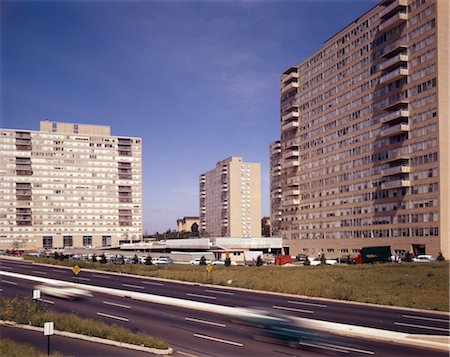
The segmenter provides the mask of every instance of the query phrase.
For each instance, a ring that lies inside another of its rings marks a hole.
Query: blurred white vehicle
[[[200,265],[201,259],[202,258],[197,258],[195,259],[190,261],[189,263],[192,265]],[[210,264],[211,262],[212,261],[205,258],[205,264]]]
[[[36,290],[40,290],[42,294],[43,294],[60,298],[73,300],[86,297],[92,297],[91,293],[83,289],[69,286],[44,285],[37,285],[33,288]]]
[[[413,258],[413,261],[416,262],[422,262],[429,263],[434,261],[433,257],[430,255],[418,255],[417,257]]]
[[[225,260],[216,260],[212,262],[212,265],[220,265],[225,266]],[[230,265],[233,266],[237,266],[237,263],[233,261],[231,261]]]

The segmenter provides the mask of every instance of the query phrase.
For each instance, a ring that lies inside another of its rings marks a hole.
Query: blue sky
[[[215,166],[216,162],[230,156],[242,156],[245,161],[261,163],[262,179],[262,215],[269,215],[269,144],[279,137],[279,78],[282,72],[317,50],[325,40],[376,4],[375,0],[255,1],[1,1],[1,58],[0,127],[38,130],[41,118],[55,121],[111,125],[113,135],[139,136],[143,138],[143,189],[144,229],[150,233],[175,228],[177,217],[199,215],[198,176]]]

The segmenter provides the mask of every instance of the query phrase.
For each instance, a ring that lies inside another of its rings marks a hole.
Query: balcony
[[[389,58],[399,53],[404,52],[408,49],[408,46],[404,43],[402,42],[405,40],[399,39],[385,47],[384,50],[382,57],[385,58]]]
[[[297,72],[291,72],[288,74],[283,76],[281,80],[281,83],[284,84],[290,81],[291,80],[300,78],[299,77],[299,73]]]
[[[33,171],[29,170],[16,170],[16,175],[19,176],[29,176],[33,175]]]
[[[291,189],[293,190],[288,190],[284,192],[284,193],[286,197],[291,196],[299,196],[300,194],[300,190],[298,189]]]
[[[286,131],[291,129],[298,128],[299,126],[299,122],[296,120],[292,121],[291,121],[283,125],[282,126],[282,131]]]
[[[295,150],[288,150],[283,153],[283,158],[286,159],[296,157],[298,158],[299,154],[299,150],[297,149],[293,149]]]
[[[408,108],[409,100],[406,98],[396,98],[395,100],[391,101],[383,107],[383,110],[392,111],[392,110]]]
[[[405,22],[409,19],[407,13],[401,12],[399,12],[394,15],[379,25],[379,31],[387,31]]]
[[[408,110],[396,110],[398,111],[388,113],[388,114],[382,117],[380,121],[382,124],[397,120],[403,118],[409,118],[409,114],[410,114]]]
[[[132,202],[132,198],[130,197],[119,197],[119,203],[130,203]]]
[[[32,146],[30,145],[16,145],[16,150],[21,151],[30,151],[32,150]]]
[[[294,110],[295,111],[290,111],[290,112],[286,114],[281,117],[282,121],[287,121],[294,118],[298,118],[299,116],[299,112]]]
[[[403,8],[403,10],[407,7],[408,3],[407,4],[407,0],[396,0],[391,3],[392,4],[387,5],[384,9],[379,12],[379,17],[382,18],[389,17],[394,11],[398,11]]]
[[[380,135],[383,136],[392,136],[400,134],[409,132],[410,128],[409,124],[407,124],[402,123],[389,127],[385,128],[380,130]]]
[[[299,165],[299,161],[297,160],[286,160],[283,165],[283,168],[289,168],[298,167]]]
[[[411,181],[407,179],[398,179],[400,180],[396,180],[388,182],[382,183],[381,188],[384,189],[401,188],[406,187],[410,187],[411,185]]]
[[[409,156],[408,154],[400,153],[396,153],[396,154],[385,159],[382,161],[387,163],[390,162],[394,162],[398,161],[402,162],[407,161],[409,160]]]
[[[401,53],[391,58],[380,64],[380,67],[379,65],[380,70],[386,70],[391,68],[400,64],[404,64],[402,65],[405,66],[405,63],[408,62],[409,58],[410,57],[406,54]]]
[[[285,206],[298,205],[300,204],[300,200],[298,199],[292,199],[284,201],[284,204]]]
[[[410,173],[410,166],[408,165],[400,165],[402,166],[397,166],[391,167],[382,171],[381,174],[383,176],[391,176],[399,174],[405,174]]]
[[[16,132],[16,136],[15,134],[16,139],[19,138],[27,139],[31,139],[31,133],[29,132]]]
[[[387,83],[395,81],[404,77],[407,77],[409,73],[408,69],[403,67],[400,67],[386,74],[381,76],[380,80],[380,84]]]
[[[118,176],[119,179],[131,180],[132,179],[132,175],[130,174],[123,174],[119,173]]]
[[[299,86],[298,82],[290,82],[290,83],[282,87],[281,91],[283,95],[284,94],[287,93],[293,90],[295,90],[300,87]]]

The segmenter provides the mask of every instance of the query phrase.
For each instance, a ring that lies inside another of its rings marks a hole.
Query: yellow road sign
[[[208,263],[206,267],[207,272],[210,273],[212,271],[213,267],[211,263]]]
[[[80,273],[81,269],[78,265],[75,265],[72,269],[73,273],[76,275],[78,275]]]

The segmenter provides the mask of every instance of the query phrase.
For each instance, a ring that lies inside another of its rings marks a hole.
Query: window
[[[52,248],[53,246],[53,237],[51,236],[43,236],[43,248],[48,249]]]
[[[103,247],[110,246],[111,246],[111,236],[102,236],[102,245]]]
[[[71,236],[63,236],[63,247],[73,247],[73,237]]]
[[[83,246],[88,246],[92,245],[92,236],[83,236]]]

